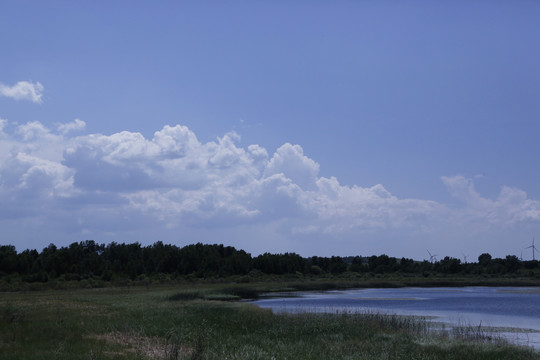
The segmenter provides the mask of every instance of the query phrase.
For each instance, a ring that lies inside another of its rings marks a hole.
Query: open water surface
[[[459,287],[454,288],[420,288],[364,289],[322,292],[299,292],[292,294],[274,295],[253,302],[258,306],[271,309],[276,312],[376,312],[380,313],[429,317],[430,321],[439,322],[452,326],[480,326],[487,332],[491,326],[498,329],[495,333],[513,342],[534,347],[540,350],[540,288],[476,287]]]

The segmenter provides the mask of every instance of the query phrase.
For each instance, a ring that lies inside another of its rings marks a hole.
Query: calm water
[[[442,322],[451,325],[498,327],[510,328],[499,334],[514,342],[531,346],[540,349],[540,288],[520,288],[466,287],[464,288],[410,288],[388,289],[365,289],[323,292],[297,292],[295,297],[272,297],[254,301],[258,306],[272,309],[277,312],[334,312],[338,311],[359,312],[377,312],[391,314],[426,316],[431,317],[431,321]]]

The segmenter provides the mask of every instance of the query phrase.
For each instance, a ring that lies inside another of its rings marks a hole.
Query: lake
[[[450,327],[458,325],[465,326],[481,326],[487,331],[490,327],[497,328],[496,333],[512,342],[540,349],[540,288],[504,287],[457,287],[453,288],[410,288],[360,289],[340,291],[316,292],[303,292],[276,294],[254,301],[255,304],[263,308],[270,308],[276,312],[371,312],[428,317],[428,321],[443,323]]]

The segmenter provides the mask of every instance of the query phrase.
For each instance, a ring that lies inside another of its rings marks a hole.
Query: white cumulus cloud
[[[4,135],[4,131],[3,131],[5,127],[8,123],[8,120],[6,119],[0,118],[0,137],[3,133]]]
[[[42,84],[38,82],[34,83],[26,81],[20,81],[15,84],[16,85],[10,86],[0,83],[0,95],[18,100],[27,100],[36,103],[42,103],[42,99],[43,93],[44,88]]]
[[[301,187],[305,189],[314,189],[319,171],[319,165],[313,160],[304,155],[302,147],[298,145],[293,145],[287,142],[278,149],[266,167],[264,174],[268,176],[275,174],[282,173],[288,178],[292,180]]]
[[[460,175],[448,177],[444,176],[440,178],[453,196],[463,201],[465,207],[460,213],[461,221],[473,221],[484,220],[488,225],[504,224],[510,226],[514,226],[521,222],[534,221],[540,221],[540,201],[529,199],[523,190],[506,186],[503,186],[497,198],[493,199],[482,197],[475,188],[473,180]]]
[[[86,126],[85,122],[77,118],[72,122],[63,124],[59,124],[57,127],[58,131],[64,135],[70,132],[76,131],[80,131],[84,130]]]
[[[208,142],[201,142],[189,128],[180,125],[165,126],[149,139],[137,132],[124,131],[108,135],[94,134],[71,136],[72,132],[84,130],[84,123],[78,119],[70,123],[58,125],[52,130],[38,121],[14,126],[5,120],[0,121],[0,150],[0,223],[11,228],[14,233],[46,228],[59,236],[68,232],[75,240],[92,235],[99,241],[127,241],[128,236],[158,236],[163,240],[174,241],[180,233],[190,232],[192,241],[205,240],[205,236],[228,233],[232,240],[240,232],[246,244],[251,235],[253,244],[264,239],[279,239],[280,243],[303,243],[303,249],[326,246],[326,251],[341,243],[371,251],[388,252],[415,243],[417,247],[454,236],[464,242],[471,237],[467,234],[490,231],[500,233],[519,224],[540,223],[540,202],[529,198],[525,191],[505,186],[495,199],[484,198],[475,189],[473,180],[461,176],[441,177],[450,193],[462,201],[460,206],[449,206],[431,200],[398,198],[381,184],[364,187],[342,185],[336,177],[319,176],[319,164],[304,154],[302,146],[285,143],[270,156],[267,150],[256,144],[242,146],[240,136],[233,132]],[[259,244],[256,248],[265,250],[265,244]],[[139,241],[156,239],[132,238]]]

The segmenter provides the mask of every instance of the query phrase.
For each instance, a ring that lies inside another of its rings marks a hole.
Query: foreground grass
[[[465,332],[460,336],[430,332],[425,323],[409,318],[371,314],[276,314],[246,303],[223,301],[251,294],[251,290],[213,285],[201,285],[179,288],[115,288],[84,290],[13,293],[2,293],[0,299],[0,359],[326,359],[540,359],[540,355],[529,349],[515,347]]]

